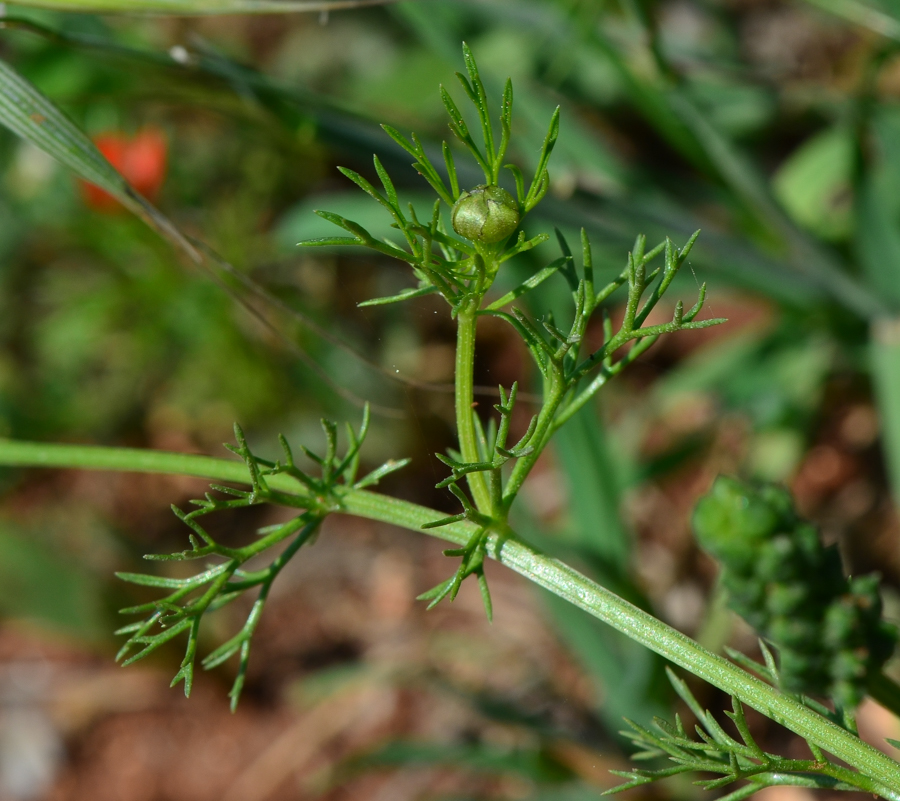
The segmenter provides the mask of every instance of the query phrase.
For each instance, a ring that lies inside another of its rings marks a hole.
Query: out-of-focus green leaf
[[[77,172],[84,178],[127,203],[135,202],[125,181],[84,134],[53,104],[34,87],[5,62],[0,61],[0,119],[6,126],[23,138],[27,139]]]
[[[277,226],[275,236],[280,248],[287,252],[296,252],[297,241],[328,237],[343,233],[334,224],[316,215],[314,210],[321,209],[332,212],[360,224],[378,240],[391,239],[402,243],[402,236],[392,225],[392,219],[383,207],[373,202],[369,196],[352,186],[347,192],[338,192],[310,197],[287,211]],[[434,198],[425,194],[400,192],[399,196],[401,208],[406,208],[411,202],[421,218],[430,216]]]
[[[91,640],[103,638],[107,626],[103,610],[99,581],[79,565],[77,561],[57,554],[44,545],[12,531],[7,523],[0,526],[0,611],[4,616],[39,622],[65,634]]]
[[[459,769],[490,773],[518,775],[540,783],[554,783],[564,782],[573,778],[571,771],[549,754],[537,749],[500,750],[488,745],[472,745],[436,744],[398,741],[389,744],[377,752],[366,757],[365,762],[371,765],[448,765]]]
[[[587,408],[576,415],[556,434],[555,447],[566,477],[570,502],[571,523],[577,531],[580,546],[587,553],[592,553],[604,561],[615,573],[624,574],[628,571],[631,546],[619,513],[620,491],[616,467],[610,455],[605,436],[594,408]]]
[[[776,111],[775,99],[771,94],[761,87],[718,79],[693,80],[688,87],[689,92],[698,104],[710,115],[717,127],[730,136],[735,137],[744,137],[761,129],[769,122]]]
[[[900,322],[896,319],[887,319],[875,322],[872,327],[871,354],[871,369],[882,429],[882,442],[895,504],[900,504]]]
[[[555,788],[548,790],[539,791],[535,794],[527,797],[525,801],[601,801],[603,795],[601,791],[593,788],[582,785],[575,785],[577,786],[562,788]]]
[[[841,240],[850,233],[852,204],[851,181],[855,145],[851,131],[837,126],[805,141],[780,168],[773,179],[773,188],[776,196],[790,216],[799,224],[827,240]]]
[[[900,16],[898,16],[896,3],[891,7],[892,0],[887,3],[869,3],[858,0],[807,0],[811,5],[834,14],[847,20],[867,28],[883,36],[900,41]]]
[[[322,12],[383,4],[393,0],[16,0],[16,5],[27,6],[73,12],[112,13],[148,13],[191,16],[229,14],[263,14],[309,12]]]
[[[858,187],[855,246],[857,255],[870,284],[895,309],[900,308],[900,193],[896,190],[900,179],[900,111],[886,105],[875,112],[870,123],[871,147],[867,149],[868,162]]]
[[[750,158],[723,135],[684,91],[673,90],[666,94],[672,107],[694,135],[718,174],[734,193],[769,229],[771,233],[780,237],[788,248],[789,257],[788,262],[794,269],[805,273],[824,288],[844,306],[865,319],[885,309],[881,299],[866,286],[848,274],[835,254],[797,228],[777,205],[760,171]]]
[[[804,413],[812,415],[819,401],[824,382],[834,363],[834,353],[827,340],[816,336],[798,336],[797,321],[792,321],[769,333],[746,334],[724,340],[714,347],[702,349],[657,383],[653,392],[658,402],[697,392],[714,392],[727,407],[748,414],[755,425],[761,427],[777,426],[796,419]]]
[[[749,420],[753,430],[745,465],[750,475],[763,480],[787,481],[799,465],[822,398],[827,379],[834,367],[836,355],[833,345],[825,337],[801,335],[800,320],[787,320],[775,331],[747,333],[732,337],[698,351],[657,382],[653,392],[653,404],[661,409],[692,402],[702,403],[714,398],[718,406],[738,412]]]
[[[855,245],[858,257],[871,285],[896,308],[900,307],[900,196],[896,190],[900,176],[900,111],[883,106],[872,116],[870,128],[873,147],[868,150],[869,159],[858,186]],[[900,504],[900,336],[896,317],[886,315],[871,325],[871,342],[870,365],[883,433],[883,444],[895,502]]]

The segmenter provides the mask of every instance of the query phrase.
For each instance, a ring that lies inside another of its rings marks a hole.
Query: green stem
[[[591,383],[568,404],[564,408],[555,419],[551,431],[551,435],[580,410],[606,383],[647,350],[656,342],[658,337],[650,337],[639,340],[635,343],[626,355],[613,365],[602,367],[600,373],[592,379]]]
[[[564,564],[537,552],[514,538],[501,539],[492,534],[488,542],[488,554],[501,563],[608,624],[667,659],[719,688],[854,767],[871,780],[866,789],[895,801],[900,801],[900,764],[829,720],[729,661],[712,653],[680,632],[660,621]],[[409,503],[371,493],[352,491],[343,498],[342,507],[348,513],[416,530],[439,515],[434,511]],[[463,544],[474,529],[472,524],[463,522],[428,531],[440,538]]]
[[[257,540],[251,544],[239,550],[241,565],[254,556],[281,542],[289,537],[303,526],[313,526],[313,531],[321,522],[322,517],[307,513],[300,515],[267,535]]]
[[[559,369],[554,365],[546,395],[545,400],[540,411],[535,429],[529,442],[535,448],[530,454],[517,460],[508,480],[504,494],[504,514],[508,512],[510,506],[520,490],[524,482],[546,445],[553,430],[553,420],[566,392],[566,383]]]
[[[455,409],[460,451],[463,462],[473,463],[482,461],[478,451],[477,438],[473,414],[474,395],[473,386],[477,303],[470,303],[468,307],[460,310],[457,317],[457,338],[455,388]],[[468,474],[467,480],[477,508],[484,514],[492,515],[492,506],[490,492],[483,471]]]
[[[778,771],[763,772],[747,778],[749,784],[742,788],[743,796],[728,795],[733,799],[749,796],[765,787],[778,786],[789,786],[838,791],[857,791],[861,789],[859,785],[834,779],[833,777],[815,773],[805,774],[786,773]],[[855,778],[858,774],[853,774]]]
[[[562,563],[540,553],[514,538],[491,535],[488,542],[488,555],[532,581],[582,609],[702,679],[728,693],[860,771],[858,785],[893,801],[900,801],[900,764],[824,717],[727,660],[708,651],[694,641]],[[200,476],[217,481],[249,483],[246,465],[237,461],[154,451],[0,441],[0,464],[150,472]],[[342,512],[419,531],[424,524],[441,518],[443,514],[411,503],[361,490],[346,490],[341,499]],[[464,546],[477,528],[471,523],[463,521],[427,531],[432,535]],[[298,488],[296,480],[284,474],[266,479],[275,488],[287,491]]]

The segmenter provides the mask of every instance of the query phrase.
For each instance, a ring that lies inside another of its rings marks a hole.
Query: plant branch
[[[487,546],[489,556],[601,620],[671,661],[757,710],[871,778],[873,791],[892,801],[900,801],[900,764],[790,696],[771,686],[731,662],[707,650],[694,641],[557,560],[541,554],[514,537],[490,535]],[[237,461],[163,452],[66,445],[58,445],[0,440],[0,465],[59,467],[161,473],[199,476],[218,481],[249,483],[246,464]],[[347,489],[340,496],[340,511],[417,531],[441,518],[441,514],[425,507],[362,490]],[[437,537],[464,546],[478,527],[467,521],[458,521],[427,532]],[[297,491],[300,483],[284,473],[267,477],[268,485],[286,491]]]

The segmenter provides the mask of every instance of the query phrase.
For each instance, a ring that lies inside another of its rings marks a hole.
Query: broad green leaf
[[[863,318],[869,318],[883,308],[881,299],[845,271],[844,266],[834,253],[796,228],[775,201],[758,167],[747,153],[737,147],[715,127],[684,92],[672,89],[667,95],[669,103],[693,134],[721,178],[738,198],[774,233],[788,245],[793,253],[791,264],[792,269],[805,273],[842,303],[846,307]]]
[[[44,8],[70,12],[119,13],[133,14],[140,13],[193,16],[225,14],[259,14],[313,12],[323,12],[383,4],[391,0],[17,0],[16,5]]]
[[[349,190],[322,194],[307,198],[288,210],[276,225],[275,240],[284,252],[295,252],[298,241],[320,238],[333,237],[339,233],[333,223],[315,214],[317,209],[325,209],[358,223],[371,233],[374,238],[381,241],[403,242],[402,234],[392,226],[392,218],[384,209],[348,182]],[[415,207],[421,219],[430,217],[430,209],[435,197],[419,192],[400,192],[400,207],[405,211],[410,203]]]
[[[774,193],[789,215],[800,225],[827,240],[841,240],[850,233],[852,204],[851,184],[855,144],[852,131],[838,127],[826,131],[804,142],[779,169],[773,179]]]
[[[734,80],[722,75],[708,76],[693,76],[686,87],[690,95],[699,106],[709,115],[716,127],[729,137],[745,139],[764,130],[772,121],[777,109],[775,97],[769,90],[761,86]]]

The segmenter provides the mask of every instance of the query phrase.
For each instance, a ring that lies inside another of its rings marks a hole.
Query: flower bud
[[[453,227],[457,234],[472,241],[489,244],[501,241],[514,232],[519,223],[519,210],[515,199],[505,190],[497,186],[481,185],[471,190],[463,192],[452,208],[451,219]]]

